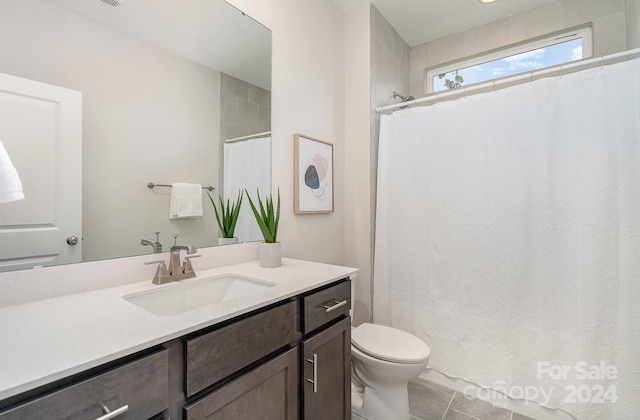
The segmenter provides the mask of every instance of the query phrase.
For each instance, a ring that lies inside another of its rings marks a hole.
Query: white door
[[[82,260],[82,190],[82,96],[81,92],[0,73],[0,137],[21,179],[25,196],[25,200],[0,204],[0,272],[18,269],[78,262]],[[77,243],[73,244],[75,236]]]

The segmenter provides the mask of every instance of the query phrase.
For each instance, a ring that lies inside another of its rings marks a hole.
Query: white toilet
[[[373,420],[406,420],[410,418],[408,398],[408,382],[417,377],[425,370],[431,351],[428,345],[417,337],[404,331],[395,328],[367,323],[351,329],[352,373],[352,407],[367,418]],[[356,282],[352,280],[352,288]]]

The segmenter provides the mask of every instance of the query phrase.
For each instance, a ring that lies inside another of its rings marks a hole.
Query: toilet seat
[[[423,363],[429,358],[431,351],[428,345],[417,337],[404,331],[395,328],[368,323],[364,323],[351,330],[352,345],[365,354],[378,359],[390,362],[411,364],[416,363]]]

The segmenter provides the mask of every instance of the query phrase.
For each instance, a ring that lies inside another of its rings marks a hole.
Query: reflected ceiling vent
[[[102,2],[113,7],[116,7],[125,2],[122,0],[99,0]]]

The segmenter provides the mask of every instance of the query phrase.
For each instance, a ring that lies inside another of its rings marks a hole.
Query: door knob
[[[74,236],[69,236],[66,240],[67,244],[72,245],[76,245],[78,242],[78,237]]]

